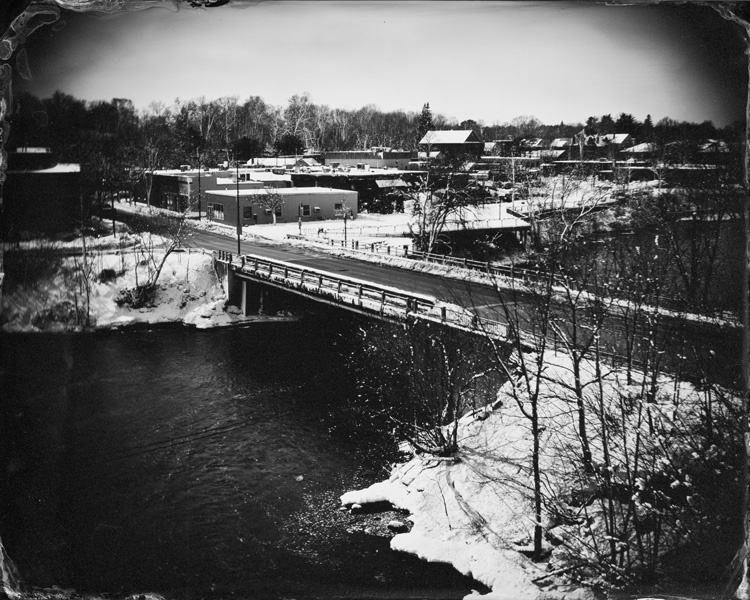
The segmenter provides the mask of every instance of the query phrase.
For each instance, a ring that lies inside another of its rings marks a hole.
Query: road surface
[[[501,294],[490,286],[368,262],[316,252],[310,249],[259,241],[242,241],[241,248],[243,254],[254,254],[304,267],[317,269],[433,297],[440,301],[465,307],[481,317],[506,323],[502,300],[510,300],[510,293]],[[662,318],[661,324],[669,341],[664,350],[664,360],[675,366],[687,359],[692,364],[713,365],[714,375],[721,371],[720,380],[729,386],[740,372],[741,330],[677,318]],[[236,254],[237,246],[236,238],[201,230],[195,230],[190,234],[188,245],[213,250],[221,250]],[[622,349],[617,354],[624,354],[623,329],[621,320],[613,318],[605,326],[607,342]],[[520,302],[518,308],[520,320],[528,322],[533,321],[535,308],[533,301]],[[690,370],[695,374],[697,369],[691,365]]]

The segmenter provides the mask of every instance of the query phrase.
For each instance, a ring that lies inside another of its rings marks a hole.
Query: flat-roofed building
[[[205,193],[206,214],[209,219],[235,226],[237,225],[238,203],[241,225],[270,224],[274,222],[274,212],[276,222],[287,223],[300,220],[304,222],[337,219],[342,219],[345,214],[350,218],[356,217],[358,210],[358,194],[354,191],[317,187],[301,188],[250,189],[230,190],[210,190]],[[270,195],[281,200],[274,209],[266,206]]]
[[[355,151],[340,151],[326,152],[323,157],[325,165],[334,169],[343,168],[406,169],[410,161],[416,157],[416,152],[384,149],[375,149],[377,150]]]
[[[403,211],[403,199],[399,192],[410,188],[410,184],[416,181],[422,173],[414,171],[407,171],[391,169],[379,169],[375,168],[355,169],[344,171],[329,171],[291,174],[293,185],[300,188],[321,187],[357,191],[360,210],[369,212],[389,214]]]
[[[206,190],[235,190],[239,184],[240,190],[285,187],[291,187],[291,180],[289,176],[276,174],[272,172],[244,167],[237,169],[184,169],[162,170],[153,173],[149,203],[154,206],[181,212],[185,211],[191,202],[197,210],[198,192],[204,197]],[[145,189],[141,195],[146,196]]]

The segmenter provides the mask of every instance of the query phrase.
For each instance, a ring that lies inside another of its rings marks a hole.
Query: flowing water
[[[372,597],[396,593],[400,597],[462,597],[478,584],[459,576],[450,566],[429,564],[388,549],[388,538],[366,534],[357,517],[338,510],[338,496],[346,490],[366,485],[382,476],[376,469],[388,458],[387,451],[364,462],[350,433],[343,430],[336,414],[347,399],[338,340],[346,338],[346,326],[313,318],[298,322],[258,323],[249,327],[199,331],[180,327],[71,335],[7,335],[2,337],[3,402],[0,425],[3,479],[0,534],[27,585],[72,587],[80,591],[121,594],[151,591],[173,598]]]

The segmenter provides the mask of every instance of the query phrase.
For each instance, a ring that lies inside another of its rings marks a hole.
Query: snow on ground
[[[86,244],[91,268],[91,286],[88,304],[91,326],[98,328],[112,328],[126,325],[180,322],[200,328],[214,327],[252,320],[266,320],[272,317],[254,316],[244,317],[237,308],[224,309],[226,298],[222,283],[214,269],[212,254],[199,250],[174,252],[168,257],[158,281],[156,297],[150,305],[137,309],[117,305],[117,299],[121,292],[147,280],[149,270],[142,263],[143,255],[135,250],[135,238],[128,233],[89,239]],[[44,247],[61,251],[74,252],[74,256],[62,256],[52,273],[31,283],[13,286],[3,294],[1,324],[3,331],[73,330],[82,328],[86,312],[86,291],[80,273],[82,243],[80,239],[72,242],[49,244]],[[154,256],[158,260],[164,253],[157,249]]]
[[[533,522],[530,501],[529,457],[531,444],[527,424],[517,406],[508,383],[500,392],[495,408],[465,417],[461,424],[461,448],[456,461],[419,456],[394,469],[389,479],[362,490],[348,492],[340,500],[346,505],[385,501],[411,512],[412,530],[393,537],[393,549],[413,553],[425,560],[447,562],[494,590],[483,598],[501,599],[590,598],[590,590],[550,585],[550,579],[533,582],[545,574],[544,569],[525,558],[518,550],[528,548]],[[120,290],[135,287],[137,273],[143,278],[134,253],[123,248],[134,241],[121,234],[116,238],[103,237],[87,246],[95,258],[95,275],[108,268],[119,274],[110,282],[95,281],[91,291],[91,312],[97,327],[114,327],[127,324],[177,321],[201,327],[235,323],[246,318],[224,311],[225,294],[213,266],[211,254],[198,251],[173,253],[165,265],[154,306],[136,310],[118,306],[115,300]],[[76,257],[66,257],[52,277],[28,287],[18,286],[3,296],[2,328],[7,331],[39,330],[33,317],[63,302],[81,302],[81,290],[73,275]],[[319,241],[316,228],[313,239],[287,239],[300,233],[297,223],[245,227],[243,238],[314,247],[338,254],[352,255],[353,251]],[[573,418],[564,398],[570,391],[570,381],[566,384],[548,383],[543,418],[548,421],[547,432],[575,437]],[[357,251],[358,258],[486,281],[486,275],[461,269]],[[366,241],[368,228],[405,227],[408,216],[402,215],[362,215],[346,224],[348,233]],[[563,357],[546,357],[549,382],[569,380],[571,369]],[[543,459],[550,474],[568,463],[558,455],[549,454]],[[343,220],[323,224],[328,238],[343,237]],[[205,221],[194,221],[197,227],[233,234],[235,229]],[[370,238],[397,246],[404,238]],[[124,210],[145,210],[145,206],[121,205]],[[611,385],[622,388],[622,379],[614,375]],[[63,324],[47,323],[51,327],[63,328]]]
[[[530,548],[534,525],[531,464],[532,440],[528,418],[521,413],[518,400],[529,403],[519,382],[508,381],[500,390],[494,405],[464,417],[460,422],[458,454],[451,459],[419,455],[393,469],[390,478],[365,489],[347,492],[340,499],[346,507],[385,501],[410,512],[411,531],[393,536],[391,549],[415,554],[426,560],[453,564],[456,569],[493,589],[484,599],[565,599],[594,597],[590,589],[556,584],[553,577],[542,578],[568,563],[570,555],[583,562],[597,559],[587,536],[595,536],[603,546],[608,538],[596,505],[579,507],[564,504],[571,485],[581,475],[574,469],[582,462],[572,449],[578,442],[575,405],[572,360],[565,354],[547,353],[545,357],[539,408],[542,431],[540,460],[546,507],[549,501],[590,520],[589,533],[582,533],[579,526],[556,522],[553,517],[543,517],[543,527],[564,542],[552,550],[549,564],[535,564],[519,552]],[[701,404],[700,392],[690,384],[663,377],[658,381],[657,401],[648,408],[654,420],[685,425],[691,419],[690,408]],[[601,393],[613,413],[618,412],[617,397],[642,398],[642,376],[632,371],[630,384],[624,370],[611,370],[604,375],[601,391],[586,391],[587,401],[596,406]],[[658,443],[645,433],[646,422],[629,424],[628,433],[621,435],[607,430],[611,464],[615,473],[622,472],[629,452],[637,445],[633,438],[639,430],[642,436],[638,444],[654,445],[648,450],[660,456]],[[590,443],[595,463],[603,464],[603,437],[595,425],[590,425]],[[581,365],[583,382],[598,381],[595,365],[585,360]],[[673,401],[679,396],[685,414],[676,416]],[[527,366],[536,364],[534,355],[525,356]],[[684,534],[675,532],[675,540]]]

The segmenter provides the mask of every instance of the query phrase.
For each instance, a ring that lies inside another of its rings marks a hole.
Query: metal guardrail
[[[397,289],[308,267],[304,267],[255,255],[243,255],[238,257],[226,251],[215,251],[215,260],[225,263],[235,270],[262,280],[267,280],[342,304],[347,304],[366,312],[399,319],[420,318],[505,339],[508,333],[507,326],[503,323],[483,318],[459,306],[443,304],[433,297]]]
[[[527,283],[532,282],[541,282],[547,280],[542,278],[543,273],[538,270],[532,270],[496,264],[488,261],[478,261],[469,259],[452,257],[433,253],[428,253],[417,251],[410,251],[404,256],[407,258],[432,262],[474,270],[481,271],[493,275],[500,275],[522,280]],[[559,278],[554,278],[553,283],[563,283],[563,280]]]
[[[492,276],[503,276],[522,281],[526,284],[548,284],[548,277],[543,270],[536,269],[526,269],[513,266],[498,265],[493,263],[453,257],[438,254],[415,251],[409,251],[404,254],[405,258],[420,260],[484,272]],[[598,294],[611,292],[607,285],[602,288],[579,283],[572,279],[557,275],[552,277],[552,286],[559,286],[572,290],[579,290]],[[660,295],[651,298],[658,301],[654,307],[677,311],[687,311],[684,301],[678,298]],[[612,297],[621,300],[627,300],[626,297],[616,295]]]
[[[234,256],[228,252],[219,251],[214,253],[215,260],[225,263],[232,268],[262,280],[269,280],[287,287],[340,304],[349,304],[363,311],[397,319],[419,318],[506,341],[517,335],[517,342],[532,348],[540,342],[540,338],[532,332],[516,328],[514,333],[508,324],[484,318],[460,306],[443,304],[432,297],[408,292],[311,268],[307,268],[254,255]],[[640,353],[654,350],[639,344],[634,357],[628,358],[614,351],[601,350],[600,355],[616,367],[638,368],[641,363]],[[560,351],[565,352],[564,344],[555,331],[547,334],[547,348],[556,354]],[[672,343],[667,338],[663,343]]]

